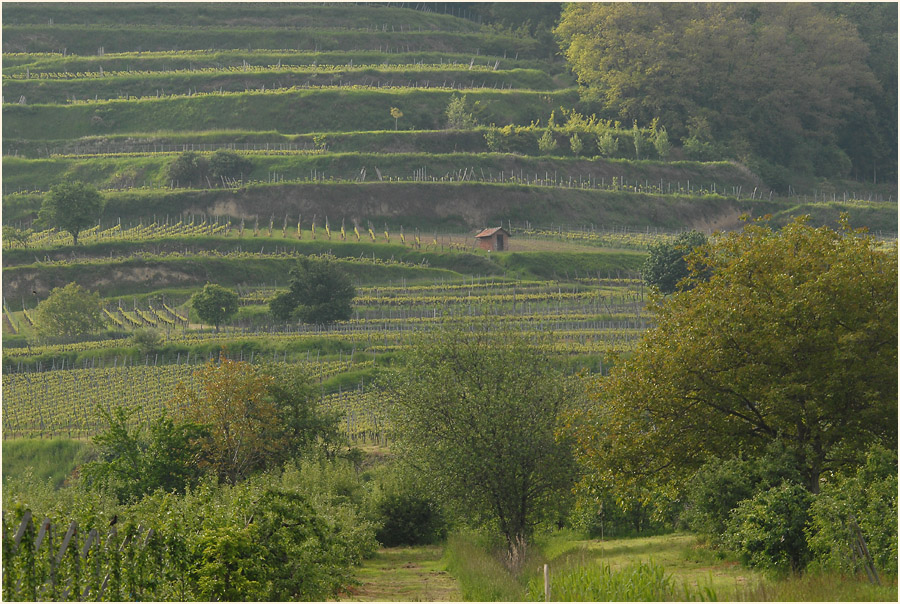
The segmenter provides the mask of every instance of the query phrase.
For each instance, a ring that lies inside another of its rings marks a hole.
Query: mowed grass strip
[[[363,562],[362,566],[357,570],[356,577],[360,584],[341,596],[338,601],[460,601],[461,595],[456,580],[449,575],[442,560],[443,547],[438,545],[428,546],[385,548],[379,549],[374,557]]]

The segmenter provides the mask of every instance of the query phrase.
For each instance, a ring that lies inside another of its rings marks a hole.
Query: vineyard
[[[376,375],[402,355],[416,334],[447,326],[470,328],[484,317],[528,334],[552,334],[546,345],[566,371],[605,372],[616,355],[630,351],[650,323],[640,269],[649,248],[694,228],[706,233],[741,228],[740,215],[770,214],[780,224],[801,210],[829,222],[848,209],[888,239],[895,237],[896,192],[888,189],[855,190],[834,185],[774,190],[743,166],[720,157],[692,158],[684,149],[657,145],[658,123],[623,124],[580,100],[575,78],[555,55],[558,49],[524,34],[485,27],[464,9],[354,5],[208,5],[199,14],[177,5],[113,7],[12,4],[4,7],[3,44],[3,393],[3,436],[90,436],[99,430],[97,408],[121,403],[136,410],[132,421],[146,423],[160,414],[178,381],[191,385],[196,368],[225,351],[231,358],[295,366],[313,377],[323,407],[344,411],[343,431],[353,440],[385,438]],[[275,322],[267,304],[288,286],[289,271],[300,257],[328,258],[348,273],[357,291],[349,320],[322,326]],[[80,341],[40,341],[35,332],[37,306],[52,290],[74,281],[102,296],[103,331]],[[77,180],[100,189],[106,208],[79,236],[37,220],[43,197],[53,186]],[[237,290],[240,311],[217,330],[199,320],[188,300],[207,281]],[[177,177],[172,164],[190,153],[209,163],[221,152],[235,153],[245,162],[240,173]],[[472,236],[484,227],[503,225],[511,235],[509,252],[485,252]],[[148,331],[161,335],[154,349],[140,349],[134,338]]]

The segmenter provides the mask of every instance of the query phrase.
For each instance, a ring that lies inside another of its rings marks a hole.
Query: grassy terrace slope
[[[354,4],[350,18],[347,8],[338,5],[297,3],[291,4],[274,3],[261,7],[259,3],[233,3],[221,4],[209,3],[193,7],[179,3],[130,3],[80,4],[75,10],[67,2],[34,4],[24,3],[8,3],[4,8],[4,23],[11,25],[35,24],[44,25],[52,18],[54,25],[117,25],[125,23],[158,27],[162,23],[178,23],[194,27],[203,27],[227,25],[251,25],[281,27],[342,28],[350,26],[361,28],[401,26],[443,31],[476,32],[480,27],[473,22],[440,12],[402,11],[386,7]]]
[[[64,103],[71,99],[110,99],[134,97],[150,97],[175,93],[183,94],[188,90],[195,92],[242,92],[250,90],[315,86],[336,87],[340,86],[433,87],[500,88],[540,90],[548,90],[556,87],[548,73],[533,69],[494,70],[487,67],[469,69],[465,66],[410,66],[394,68],[374,64],[330,69],[293,67],[247,69],[243,71],[223,70],[209,70],[201,73],[187,72],[158,72],[115,75],[107,70],[101,75],[70,80],[62,78],[3,79],[3,95],[11,99],[17,99],[23,96],[32,104]]]
[[[392,106],[402,108],[404,129],[435,129],[445,125],[444,110],[455,92],[451,90],[340,88],[280,90],[261,92],[212,94],[159,99],[117,100],[66,105],[3,105],[3,138],[46,139],[72,138],[107,133],[233,129],[274,130],[285,133],[319,132],[324,130],[345,131],[393,129],[395,125],[389,111]],[[560,106],[572,106],[578,102],[577,89],[548,92],[479,90],[466,90],[470,102],[479,103],[482,122],[501,124],[525,123],[544,118]]]
[[[510,220],[546,225],[552,223],[673,227],[732,228],[739,226],[738,216],[746,212],[757,216],[778,211],[782,204],[761,200],[738,199],[719,195],[687,196],[491,183],[390,183],[369,182],[365,183],[303,183],[247,186],[239,190],[126,190],[108,193],[104,216],[106,221],[122,218],[131,220],[187,214],[268,219],[270,215],[281,221],[286,213],[296,218],[298,212],[310,219],[315,214],[338,220],[382,223],[427,229],[437,227],[475,228]],[[40,198],[35,195],[8,196],[6,221],[27,220],[39,208]]]
[[[540,46],[532,39],[493,34],[432,31],[385,31],[374,28],[370,31],[362,30],[278,27],[201,27],[177,26],[162,28],[152,25],[74,26],[26,25],[22,26],[4,26],[4,52],[52,52],[63,51],[81,54],[94,54],[101,46],[104,51],[119,52],[138,50],[152,51],[251,48],[287,48],[299,50],[377,50],[391,53],[427,50],[455,53],[468,52],[500,56],[517,55],[535,56]]]
[[[515,154],[467,152],[459,153],[363,153],[283,152],[275,150],[270,154],[263,151],[250,154],[252,169],[243,175],[245,182],[272,180],[272,174],[277,172],[279,180],[312,179],[317,173],[319,179],[358,181],[364,168],[369,180],[386,180],[447,180],[465,170],[466,180],[488,181],[514,178],[517,182],[532,184],[566,184],[570,178],[587,186],[612,186],[613,177],[624,188],[627,182],[649,188],[651,183],[664,192],[677,190],[679,183],[686,191],[688,182],[693,182],[692,190],[727,191],[740,187],[749,194],[760,183],[736,166],[728,163],[630,161],[541,156],[529,157]],[[184,183],[171,183],[166,172],[175,156],[174,152],[139,155],[76,157],[57,157],[50,159],[7,158],[4,164],[4,185],[8,190],[25,189],[38,183],[48,186],[79,179],[102,190],[130,186],[167,187]]]
[[[492,68],[496,65],[503,69],[538,69],[557,76],[566,72],[563,64],[542,60],[468,53],[452,53],[432,51],[389,53],[374,51],[318,51],[233,49],[229,50],[213,50],[107,53],[97,56],[54,53],[8,53],[3,55],[3,74],[11,78],[70,78],[82,73],[117,72],[141,71],[145,74],[158,71],[198,70],[207,69],[241,69],[280,66],[331,66],[340,67],[358,65],[454,65]]]

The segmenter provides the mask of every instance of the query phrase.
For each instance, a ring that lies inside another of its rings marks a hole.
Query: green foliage
[[[249,176],[252,169],[252,162],[247,158],[235,152],[221,149],[219,149],[208,159],[209,173],[213,180],[217,181],[226,180],[240,180]]]
[[[88,486],[97,489],[109,489],[122,502],[133,500],[159,489],[169,492],[183,493],[188,486],[196,483],[200,476],[198,465],[200,458],[200,448],[196,441],[205,434],[205,429],[201,425],[184,422],[176,423],[165,413],[150,423],[147,429],[129,427],[131,412],[120,406],[110,410],[100,407],[99,412],[107,423],[107,430],[93,438],[100,459],[87,463],[82,470],[83,479]]]
[[[811,492],[818,492],[820,475],[852,461],[855,451],[878,439],[895,447],[897,435],[897,251],[881,252],[873,239],[844,225],[838,232],[825,227],[814,229],[800,219],[776,232],[760,224],[748,224],[742,233],[722,235],[688,259],[693,286],[656,303],[656,327],[648,331],[632,356],[614,367],[609,376],[591,388],[598,407],[584,411],[574,430],[580,441],[583,461],[597,472],[598,479],[620,485],[668,485],[677,492],[688,476],[712,456],[728,457],[737,449],[749,456],[760,456],[769,444],[779,439],[797,458],[803,482]]]
[[[659,127],[653,130],[653,144],[659,158],[665,160],[671,150],[671,145],[666,128],[664,127]]]
[[[809,544],[816,561],[825,568],[851,574],[862,573],[864,560],[853,552],[852,545],[856,537],[851,528],[851,516],[859,526],[877,568],[888,575],[897,575],[898,506],[897,501],[897,452],[876,444],[867,451],[865,462],[853,471],[834,475],[825,482],[810,511],[811,517],[808,529]]]
[[[694,230],[681,234],[672,242],[661,241],[649,244],[649,254],[642,267],[642,275],[644,280],[648,285],[656,287],[663,294],[672,294],[678,289],[678,285],[690,275],[685,257],[699,247],[707,244],[707,237],[702,233]],[[690,283],[684,282],[683,287],[690,287]]]
[[[191,298],[190,302],[192,307],[202,321],[213,324],[217,332],[220,324],[225,321],[238,311],[238,296],[234,291],[215,284],[207,283],[201,291],[195,293]]]
[[[13,242],[27,249],[29,239],[32,233],[32,229],[22,229],[8,225],[4,225],[2,228],[2,237],[5,242],[9,243]]]
[[[635,119],[632,130],[632,137],[635,150],[635,158],[638,160],[645,159],[652,143],[638,127]]]
[[[97,293],[90,293],[74,282],[62,287],[53,288],[48,297],[38,304],[35,314],[35,333],[42,339],[62,338],[71,339],[82,337],[95,332],[103,327],[104,323],[100,298]]]
[[[167,178],[177,186],[185,187],[197,185],[203,185],[210,172],[210,161],[204,156],[192,151],[185,151],[176,157],[169,165],[167,173]]]
[[[53,226],[70,233],[73,238],[73,245],[77,245],[79,232],[97,223],[103,208],[104,200],[100,193],[94,188],[81,182],[61,183],[54,186],[44,198],[39,214],[39,221],[46,225]]]
[[[311,445],[318,444],[327,452],[333,455],[338,447],[343,444],[345,439],[340,436],[339,429],[342,413],[336,410],[330,411],[319,408],[319,394],[314,387],[309,376],[297,366],[274,365],[262,366],[262,374],[270,378],[266,389],[267,397],[274,403],[278,416],[278,423],[280,434],[275,437],[284,444],[280,450],[275,451],[271,462],[278,465],[309,449]]]
[[[446,534],[446,523],[440,511],[434,502],[423,496],[410,491],[386,494],[376,505],[375,516],[379,527],[376,533],[376,538],[384,547],[395,547],[401,545],[424,545],[436,543],[443,539]]]
[[[769,446],[765,454],[758,458],[743,459],[739,457],[727,459],[712,458],[699,469],[690,480],[685,491],[685,510],[680,519],[694,531],[714,542],[721,542],[732,510],[742,501],[750,498],[759,492],[777,486],[787,479],[798,484],[803,480],[797,466],[798,459],[777,440]]]
[[[549,154],[558,147],[553,131],[549,128],[547,128],[538,140],[538,147],[542,154]]]
[[[690,145],[692,154],[706,154],[702,147],[711,140],[723,141],[731,157],[744,160],[751,154],[774,164],[814,172],[816,149],[838,138],[854,164],[871,166],[873,150],[863,148],[867,135],[854,142],[847,136],[852,125],[879,140],[871,107],[890,104],[889,98],[878,98],[879,85],[866,59],[868,52],[882,53],[885,46],[896,47],[896,15],[887,16],[876,26],[871,17],[858,18],[859,27],[835,14],[847,9],[827,10],[815,5],[769,4],[758,9],[736,4],[655,4],[573,3],[566,6],[555,32],[570,66],[582,84],[585,99],[599,102],[605,109],[623,119],[647,122],[658,116],[676,140],[689,138],[691,120],[707,120],[713,139],[699,137]],[[879,170],[894,172],[897,162],[882,161]],[[815,99],[805,100],[808,90],[823,90]],[[859,34],[864,30],[872,37],[868,47]],[[637,148],[638,159],[645,158],[644,149]]]
[[[581,140],[577,133],[573,133],[569,140],[571,151],[576,157],[580,155],[584,147],[584,145]]]
[[[598,135],[597,142],[598,152],[604,157],[613,157],[618,154],[619,146],[619,139],[614,137],[611,131],[607,131]]]
[[[162,335],[156,329],[150,328],[139,328],[134,330],[131,337],[132,344],[138,347],[141,354],[145,356],[158,351],[162,343]]]
[[[805,533],[805,529],[810,517],[809,508],[813,498],[807,490],[798,484],[787,481],[739,503],[728,521],[724,540],[727,547],[739,553],[743,561],[751,566],[785,573],[802,570],[809,560],[810,556]]]
[[[335,321],[346,320],[350,318],[352,301],[356,294],[355,289],[346,273],[330,260],[305,257],[300,259],[296,267],[291,270],[290,291],[278,295],[270,303],[270,310],[277,320],[286,320],[293,315],[305,323],[331,323]]]
[[[476,127],[477,123],[472,113],[468,109],[466,99],[466,95],[460,96],[453,96],[447,106],[446,112],[447,122],[447,128],[457,130],[470,130]]]
[[[581,567],[566,571],[553,573],[551,585],[551,594],[554,601],[603,602],[629,602],[667,601],[676,594],[672,576],[666,573],[663,567],[652,562],[639,561],[613,571],[608,563]],[[543,577],[537,577],[528,582],[527,601],[544,601]]]
[[[392,424],[396,430],[398,453],[423,474],[423,482],[442,503],[467,511],[464,516],[473,520],[479,519],[498,528],[510,548],[529,536],[535,524],[549,511],[555,511],[556,500],[573,482],[573,468],[569,442],[554,439],[563,409],[570,393],[543,348],[523,336],[485,324],[467,330],[449,329],[419,337],[410,350],[405,370],[393,373],[388,381]]]

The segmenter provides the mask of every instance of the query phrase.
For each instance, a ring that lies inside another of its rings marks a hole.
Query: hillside
[[[296,360],[316,348],[328,355],[361,349],[374,355],[402,350],[408,332],[489,312],[526,330],[557,327],[558,350],[571,366],[598,369],[608,354],[628,350],[645,327],[640,269],[649,246],[691,228],[707,232],[742,228],[741,216],[769,217],[778,226],[803,212],[816,223],[836,223],[841,213],[887,236],[896,233],[896,187],[797,177],[787,187],[773,186],[742,164],[713,154],[699,162],[677,145],[661,143],[658,123],[627,124],[589,110],[572,73],[552,45],[548,23],[519,22],[509,13],[489,24],[463,6],[328,4],[145,4],[5,3],[3,15],[3,79],[4,365],[22,370],[140,358],[129,338],[139,329],[164,331],[166,343],[154,362],[178,363],[183,355],[210,355],[224,336],[203,328],[189,303],[190,295],[208,281],[239,290],[242,305],[225,340],[232,348]],[[286,286],[297,257],[309,254],[331,259],[345,270],[362,293],[349,323],[323,330],[273,322],[266,302]],[[35,308],[53,289],[74,281],[102,295],[107,331],[89,341],[35,345]],[[80,180],[102,191],[105,207],[75,245],[70,234],[36,221],[47,192],[56,185]],[[491,253],[477,248],[473,236],[479,229],[502,225],[512,234],[510,251]],[[27,434],[34,428],[23,412],[13,423]]]

